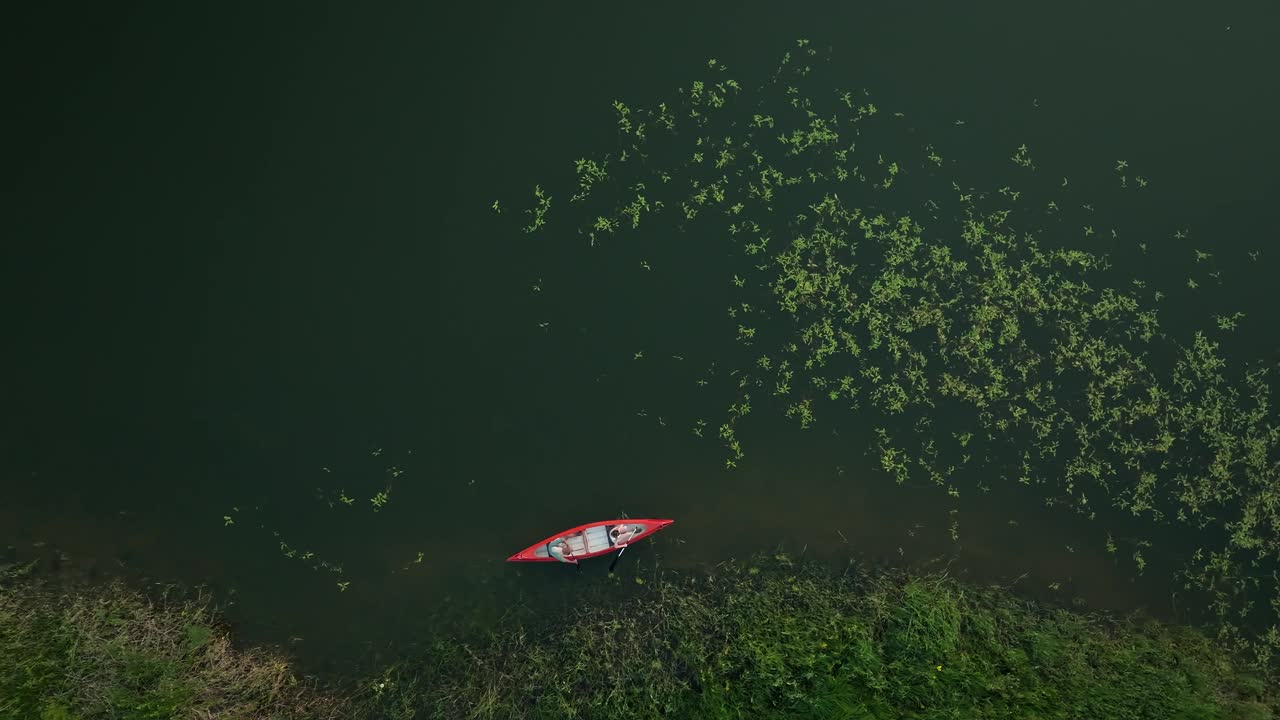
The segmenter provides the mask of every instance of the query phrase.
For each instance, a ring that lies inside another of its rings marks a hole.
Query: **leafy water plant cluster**
[[[1205,329],[1165,329],[1158,312],[1168,293],[1123,273],[1110,259],[1125,240],[1145,254],[1151,242],[1187,232],[1154,228],[1162,218],[1127,218],[1084,201],[1068,178],[1049,177],[1025,143],[1002,154],[999,175],[1013,178],[987,190],[971,188],[940,146],[917,139],[905,115],[881,110],[864,90],[841,88],[817,79],[831,58],[801,39],[766,81],[749,90],[712,59],[700,78],[654,108],[616,102],[618,150],[576,163],[577,187],[560,192],[540,184],[524,219],[522,242],[577,242],[586,251],[641,259],[646,274],[709,257],[695,282],[726,285],[731,295],[722,337],[734,346],[670,349],[711,363],[697,386],[722,386],[722,420],[689,419],[694,435],[719,438],[731,469],[746,457],[739,433],[755,406],[768,402],[805,429],[829,414],[854,412],[875,420],[870,443],[884,471],[900,483],[920,478],[961,495],[960,471],[977,467],[1008,482],[1037,487],[1047,503],[1094,518],[1101,509],[1193,530],[1201,542],[1179,575],[1184,590],[1201,592],[1223,638],[1265,663],[1280,650],[1280,469],[1280,426],[1270,403],[1269,366],[1229,362],[1220,348],[1246,313],[1217,313]],[[1147,193],[1149,182],[1120,159],[1112,169],[1121,193]],[[1212,254],[1196,249],[1189,292],[1204,278]],[[1132,559],[1140,572],[1145,565],[1146,539],[1135,543]],[[539,298],[555,294],[554,282],[539,277]]]

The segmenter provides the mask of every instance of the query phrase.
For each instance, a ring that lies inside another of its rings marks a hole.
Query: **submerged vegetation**
[[[1048,174],[1025,143],[1001,150],[1002,181],[988,189],[972,188],[941,143],[923,142],[905,116],[878,108],[868,92],[820,80],[831,59],[801,39],[766,81],[749,89],[716,60],[709,60],[700,78],[656,106],[641,108],[616,101],[618,151],[575,162],[576,186],[559,191],[543,182],[522,218],[523,242],[572,244],[651,277],[664,272],[677,281],[728,297],[724,330],[701,347],[650,348],[704,367],[688,386],[717,396],[722,417],[676,419],[699,437],[719,438],[730,470],[747,457],[740,434],[756,406],[772,405],[804,429],[838,413],[856,412],[874,427],[863,439],[896,483],[914,479],[935,483],[951,496],[989,488],[961,483],[962,472],[977,468],[1004,481],[1039,488],[1045,503],[1095,519],[1104,510],[1140,523],[1184,527],[1199,543],[1179,574],[1180,591],[1199,594],[1222,639],[1267,665],[1280,649],[1280,452],[1280,426],[1270,403],[1269,366],[1228,362],[1220,347],[1247,315],[1235,309],[1206,316],[1204,329],[1163,328],[1158,319],[1161,302],[1219,277],[1207,252],[1196,250],[1187,287],[1155,288],[1112,263],[1112,254],[1138,256],[1163,238],[1185,239],[1188,231],[1097,206],[1067,178]],[[537,301],[573,295],[580,280],[539,269]],[[1149,193],[1150,182],[1121,159],[1111,168],[1118,193]],[[1150,538],[1133,541],[1132,562],[1141,573]],[[641,307],[646,300],[630,293],[622,302]]]
[[[118,584],[92,589],[60,590],[25,580],[0,587],[0,718],[372,718],[438,720],[541,718],[882,718],[1031,717],[1054,718],[1270,718],[1280,709],[1273,688],[1232,663],[1209,639],[1192,630],[1167,627],[1136,616],[1122,619],[1030,605],[998,587],[980,588],[955,581],[945,571],[872,573],[853,563],[842,570],[781,555],[721,564],[705,573],[651,572],[646,583],[626,583],[626,599],[612,583],[594,583],[567,616],[515,612],[496,628],[460,636],[441,634],[414,656],[329,690],[298,678],[282,657],[234,649],[206,598],[145,597]]]

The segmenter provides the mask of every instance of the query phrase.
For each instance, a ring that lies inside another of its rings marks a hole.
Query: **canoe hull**
[[[507,562],[560,562],[549,555],[548,545],[555,540],[564,539],[574,551],[571,559],[581,560],[608,554],[619,549],[608,540],[609,531],[615,524],[642,525],[642,531],[633,536],[626,544],[630,545],[642,540],[672,524],[675,520],[667,519],[614,519],[583,524],[550,536],[507,558]]]

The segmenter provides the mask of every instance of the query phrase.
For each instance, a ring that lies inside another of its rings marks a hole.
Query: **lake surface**
[[[1047,173],[1104,179],[1122,157],[1150,178],[1151,228],[1169,230],[1134,269],[1153,284],[1179,288],[1192,249],[1211,251],[1223,277],[1208,301],[1173,296],[1160,317],[1170,332],[1206,326],[1214,312],[1247,312],[1227,358],[1280,360],[1270,305],[1276,261],[1277,55],[1270,35],[1278,10],[1259,3],[1084,3],[1062,8],[1004,1],[970,8],[939,1],[873,9],[768,3],[649,3],[618,9],[580,2],[547,8],[364,7],[291,3],[40,10],[8,28],[10,121],[3,274],[7,363],[0,441],[0,540],[26,558],[66,552],[66,565],[212,586],[247,639],[291,644],[315,666],[414,637],[441,606],[497,615],[515,602],[572,603],[574,588],[604,576],[603,559],[576,573],[560,566],[511,567],[504,557],[561,528],[618,515],[676,518],[677,524],[625,555],[619,569],[704,566],[763,550],[914,565],[942,557],[955,571],[985,582],[1013,582],[1032,595],[1176,617],[1168,575],[1197,541],[1181,529],[1089,521],[1047,509],[1033,490],[974,476],[993,490],[952,499],[933,487],[896,486],[866,452],[874,423],[851,415],[802,432],[760,407],[739,469],[725,472],[719,444],[695,439],[687,421],[707,410],[679,356],[723,311],[720,286],[674,285],[669,300],[638,308],[603,275],[557,305],[536,304],[532,285],[607,272],[590,255],[513,233],[488,210],[495,198],[527,198],[533,183],[570,178],[574,159],[614,148],[612,101],[655,103],[715,57],[746,79],[763,76],[797,37],[834,50],[842,73],[887,111],[901,111],[960,157],[977,183],[1024,141]],[[1103,550],[1104,530],[1156,540],[1145,575]],[[343,578],[284,556],[280,543],[344,565]],[[374,514],[368,500],[392,479],[390,501]],[[356,503],[328,505],[344,490]],[[710,250],[690,264],[714,265]]]

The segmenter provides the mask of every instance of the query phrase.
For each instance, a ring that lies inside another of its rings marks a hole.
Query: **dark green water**
[[[602,272],[589,255],[552,249],[510,232],[487,211],[494,198],[526,197],[532,183],[568,179],[573,159],[613,148],[612,99],[645,104],[669,93],[714,56],[745,78],[759,77],[798,36],[833,49],[850,84],[868,88],[879,106],[915,118],[922,138],[944,142],[977,184],[1025,141],[1048,173],[1103,180],[1121,157],[1153,180],[1142,211],[1164,243],[1135,264],[1135,275],[1175,289],[1192,247],[1213,252],[1224,281],[1204,297],[1172,296],[1161,317],[1168,328],[1206,327],[1214,311],[1248,312],[1228,358],[1277,360],[1275,325],[1267,313],[1276,263],[1277,116],[1275,10],[1260,3],[1088,3],[1070,8],[1011,2],[969,7],[939,2],[870,9],[872,4],[642,4],[619,10],[589,3],[439,11],[420,3],[373,7],[295,3],[59,8],[5,22],[8,86],[3,283],[6,377],[2,392],[0,539],[28,557],[60,547],[76,565],[214,585],[248,638],[284,642],[296,636],[315,659],[413,637],[440,603],[499,612],[521,596],[564,598],[604,569],[511,568],[504,557],[561,527],[615,515],[674,517],[678,523],[619,564],[692,566],[775,546],[831,557],[851,553],[901,564],[955,554],[953,568],[992,582],[1029,573],[1028,593],[1082,597],[1098,607],[1144,607],[1171,616],[1168,573],[1195,540],[1170,529],[1115,529],[1160,540],[1144,577],[1102,552],[1103,525],[1046,511],[1032,493],[1000,488],[954,501],[934,489],[896,487],[865,454],[869,428],[853,417],[801,433],[780,422],[756,424],[742,468],[726,474],[718,447],[656,418],[685,418],[704,410],[669,356],[708,331],[706,319],[722,312],[721,290],[681,291],[639,312],[622,292],[534,303],[531,283]],[[270,533],[221,521],[231,507],[254,508],[293,545],[345,562],[350,588],[283,557]],[[314,500],[314,488],[346,489],[362,507],[345,515]],[[386,510],[366,511],[390,464],[404,468]],[[634,373],[631,354],[645,348],[656,372]],[[960,509],[961,541],[949,536],[950,509]]]

